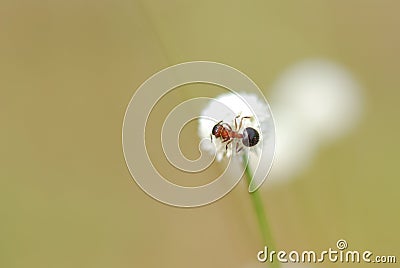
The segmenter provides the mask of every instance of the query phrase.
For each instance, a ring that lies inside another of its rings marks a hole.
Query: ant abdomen
[[[243,135],[242,142],[246,147],[250,147],[254,146],[258,143],[259,139],[259,135],[258,131],[251,127],[246,127],[248,128],[245,128],[242,135]]]

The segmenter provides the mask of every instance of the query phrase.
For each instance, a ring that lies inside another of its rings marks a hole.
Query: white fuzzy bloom
[[[211,142],[210,136],[214,125],[221,121],[222,121],[228,124],[235,130],[235,117],[239,115],[240,117],[236,119],[238,127],[241,119],[244,116],[250,116],[250,119],[245,118],[243,119],[241,128],[237,130],[241,134],[246,127],[251,127],[257,130],[260,135],[260,139],[259,143],[262,143],[263,139],[267,132],[268,127],[267,123],[271,116],[269,112],[269,109],[255,94],[241,93],[237,95],[233,93],[226,93],[228,94],[223,94],[214,99],[212,99],[201,113],[202,118],[199,121],[199,126],[198,133],[201,139],[206,138],[210,139],[210,143],[204,142],[202,144],[202,149],[211,153],[216,153],[216,157],[217,161],[221,161],[224,156],[229,157],[232,155],[239,155],[243,150],[238,153],[236,151],[236,146],[242,146],[239,139],[234,139],[226,150],[226,142],[222,142],[222,139],[213,137]],[[257,152],[261,149],[257,145],[253,147],[250,147],[252,152]]]
[[[229,158],[233,155],[232,163],[238,167],[232,169],[235,176],[240,174],[242,157],[236,157],[241,155],[245,152],[248,152],[249,166],[253,173],[253,177],[249,187],[250,192],[255,191],[262,183],[268,174],[272,164],[275,147],[275,130],[274,123],[269,106],[262,95],[259,96],[255,94],[245,93],[227,93],[210,100],[208,104],[201,113],[201,117],[199,123],[198,133],[201,139],[208,139],[201,143],[201,149],[212,154],[216,154],[216,160],[221,161],[224,157]],[[242,117],[251,117],[250,119],[244,118],[242,126],[237,131],[242,134],[245,128],[250,127],[254,128],[259,134],[260,138],[258,143],[251,147],[244,147],[241,140],[236,138],[231,142],[226,150],[226,142],[222,142],[222,138],[217,138],[213,136],[212,143],[210,137],[213,128],[218,122],[222,121],[228,124],[235,130],[235,116],[241,115],[237,120],[238,125]],[[237,151],[242,145],[243,150]]]

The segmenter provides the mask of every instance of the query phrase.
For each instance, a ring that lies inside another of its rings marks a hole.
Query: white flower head
[[[233,161],[241,161],[242,157],[237,157],[248,151],[249,165],[254,173],[252,184],[253,191],[260,186],[262,182],[268,174],[273,158],[275,142],[275,132],[273,120],[269,106],[263,97],[255,94],[243,93],[229,93],[223,94],[211,100],[201,113],[201,117],[199,121],[199,126],[198,133],[201,139],[208,139],[210,142],[201,142],[201,149],[216,155],[216,160],[221,161],[224,157],[228,158],[233,157]],[[211,136],[213,128],[220,121],[225,126],[242,135],[246,128],[250,127],[256,130],[259,135],[259,140],[256,145],[249,147],[244,146],[241,138],[232,138],[230,143],[224,140],[220,137]],[[263,169],[258,168],[260,166],[267,167]],[[258,170],[260,174],[255,174]]]

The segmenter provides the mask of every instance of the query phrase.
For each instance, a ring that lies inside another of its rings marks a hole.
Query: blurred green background
[[[398,162],[400,129],[398,123],[400,90],[400,34],[400,2],[396,1],[209,1],[16,1],[0,0],[0,97],[1,105],[0,162],[0,267],[263,267],[256,260],[256,253],[264,247],[245,185],[241,184],[223,199],[208,206],[194,209],[180,209],[164,205],[147,196],[133,181],[124,162],[121,141],[122,123],[126,107],[136,88],[151,75],[165,67],[185,61],[208,60],[225,63],[243,71],[257,83],[268,97],[269,87],[286,68],[297,61],[311,57],[321,57],[331,59],[342,64],[355,75],[363,87],[364,109],[362,120],[355,130],[337,142],[320,150],[312,165],[286,184],[262,188],[262,194],[278,248],[288,250],[324,250],[335,245],[338,239],[346,239],[352,249],[369,250],[381,255],[400,255],[399,175]],[[190,97],[186,92],[177,92],[178,100]],[[320,267],[336,267],[343,264],[324,263]],[[185,130],[196,139],[196,128]],[[206,173],[215,176],[220,172],[216,168]],[[368,264],[355,264],[364,268]]]

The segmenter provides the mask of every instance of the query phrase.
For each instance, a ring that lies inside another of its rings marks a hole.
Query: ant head
[[[243,135],[242,142],[246,147],[250,147],[254,146],[258,143],[259,139],[259,135],[258,131],[253,128],[249,127],[248,127],[243,131]]]
[[[214,126],[212,130],[212,135],[217,135],[220,131],[222,127],[221,123],[223,122],[221,121],[219,122],[215,125]]]

